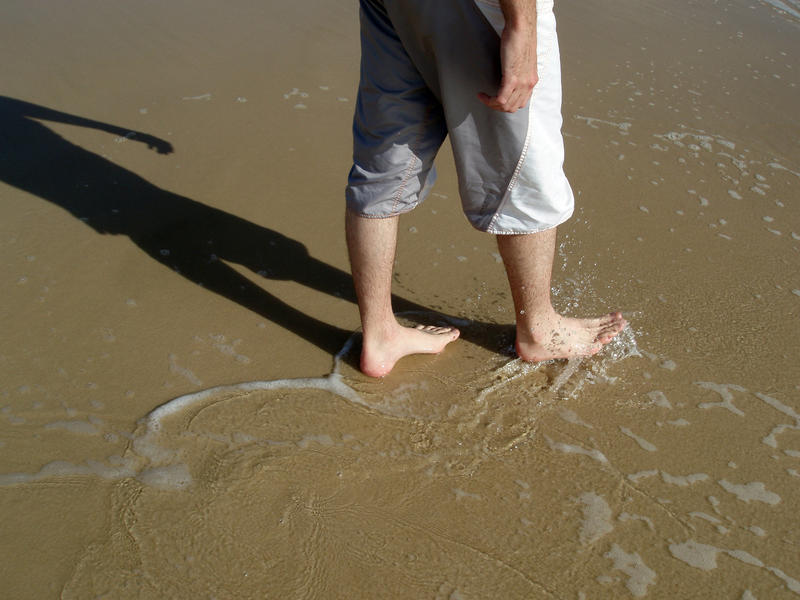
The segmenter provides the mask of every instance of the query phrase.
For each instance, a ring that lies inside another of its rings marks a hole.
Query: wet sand
[[[657,2],[561,3],[556,8],[562,49],[566,167],[578,200],[575,217],[562,228],[553,284],[558,308],[576,316],[621,308],[632,327],[598,356],[580,361],[524,366],[512,355],[512,304],[492,237],[473,231],[461,214],[449,149],[439,157],[440,178],[430,200],[402,220],[395,281],[397,305],[411,322],[456,322],[465,334],[438,357],[408,357],[384,381],[367,380],[353,369],[358,341],[343,235],[342,202],[358,68],[357,7],[320,0],[308,6],[194,2],[128,5],[84,0],[67,4],[6,2],[0,10],[0,71],[0,238],[4,300],[0,326],[0,580],[8,598],[704,598],[791,598],[800,595],[798,492],[800,481],[800,269],[797,20],[774,2],[692,3],[668,8]]]

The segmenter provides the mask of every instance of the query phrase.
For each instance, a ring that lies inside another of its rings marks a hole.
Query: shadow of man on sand
[[[268,279],[292,280],[313,289],[355,302],[351,275],[310,256],[304,245],[278,232],[155,186],[136,174],[66,140],[38,122],[44,120],[95,129],[143,143],[160,154],[168,154],[174,151],[170,143],[147,134],[73,115],[0,95],[0,180],[58,205],[102,234],[126,235],[149,256],[190,280],[255,312],[302,337],[328,353],[335,354],[351,333],[309,316],[280,300],[223,262],[237,263]],[[425,307],[394,296],[394,308],[399,311],[426,311]]]

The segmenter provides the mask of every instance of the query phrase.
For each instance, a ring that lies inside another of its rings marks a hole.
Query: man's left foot
[[[438,354],[444,349],[446,345],[458,338],[460,334],[457,328],[429,326],[405,327],[398,324],[382,335],[370,335],[364,334],[360,366],[363,373],[371,377],[383,377],[389,373],[400,358],[413,354]]]

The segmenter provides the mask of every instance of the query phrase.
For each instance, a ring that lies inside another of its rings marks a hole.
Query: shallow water
[[[359,341],[340,223],[358,53],[355,9],[320,0],[313,18],[291,7],[242,2],[225,9],[200,3],[130,8],[86,0],[68,9],[9,2],[0,10],[0,48],[28,56],[0,66],[8,97],[121,126],[117,131],[5,112],[3,126],[35,135],[0,157],[28,155],[33,172],[0,183],[2,266],[6,311],[0,313],[0,566],[7,595],[14,598],[379,597],[404,598],[790,598],[800,595],[797,513],[800,478],[800,319],[800,214],[798,210],[797,21],[777,3],[688,3],[679,9],[652,2],[557,5],[564,67],[566,167],[577,196],[577,215],[561,229],[553,292],[558,309],[577,316],[621,308],[632,325],[596,358],[528,366],[512,356],[512,306],[493,239],[471,231],[458,210],[456,180],[445,149],[433,197],[402,221],[394,287],[406,320],[456,323],[463,337],[437,357],[408,357],[384,380],[368,380],[353,369]],[[157,154],[142,143],[144,132],[173,144],[173,154]]]
[[[87,475],[112,481],[107,530],[82,552],[63,590],[64,597],[86,597],[106,590],[115,597],[170,596],[256,596],[265,589],[279,597],[352,588],[367,596],[480,597],[496,593],[512,597],[618,596],[625,589],[636,598],[659,593],[660,584],[683,596],[701,595],[723,580],[726,589],[773,597],[800,590],[794,575],[794,523],[800,414],[773,396],[732,383],[696,380],[699,369],[638,350],[628,331],[601,356],[572,363],[531,366],[467,341],[438,358],[405,360],[395,375],[383,381],[366,380],[347,366],[347,347],[327,377],[250,383],[191,394],[166,403],[141,420],[124,455],[77,464],[51,463],[36,474],[3,475],[0,485],[46,482],[55,491]],[[73,425],[72,434],[103,435],[102,427],[90,432]],[[470,332],[466,336],[486,342],[485,332]]]

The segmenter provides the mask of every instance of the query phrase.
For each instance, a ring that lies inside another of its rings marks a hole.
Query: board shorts
[[[464,214],[476,229],[496,234],[532,233],[555,227],[572,216],[574,196],[563,170],[564,151],[562,134],[560,60],[552,0],[537,1],[537,53],[539,78],[528,105],[512,114],[487,108],[477,97],[479,91],[495,96],[500,84],[500,36],[505,22],[497,0],[360,0],[362,58],[359,89],[353,127],[354,153],[346,191],[347,210],[364,217],[385,218],[408,212],[426,198],[436,178],[434,159],[446,136],[450,136]]]

